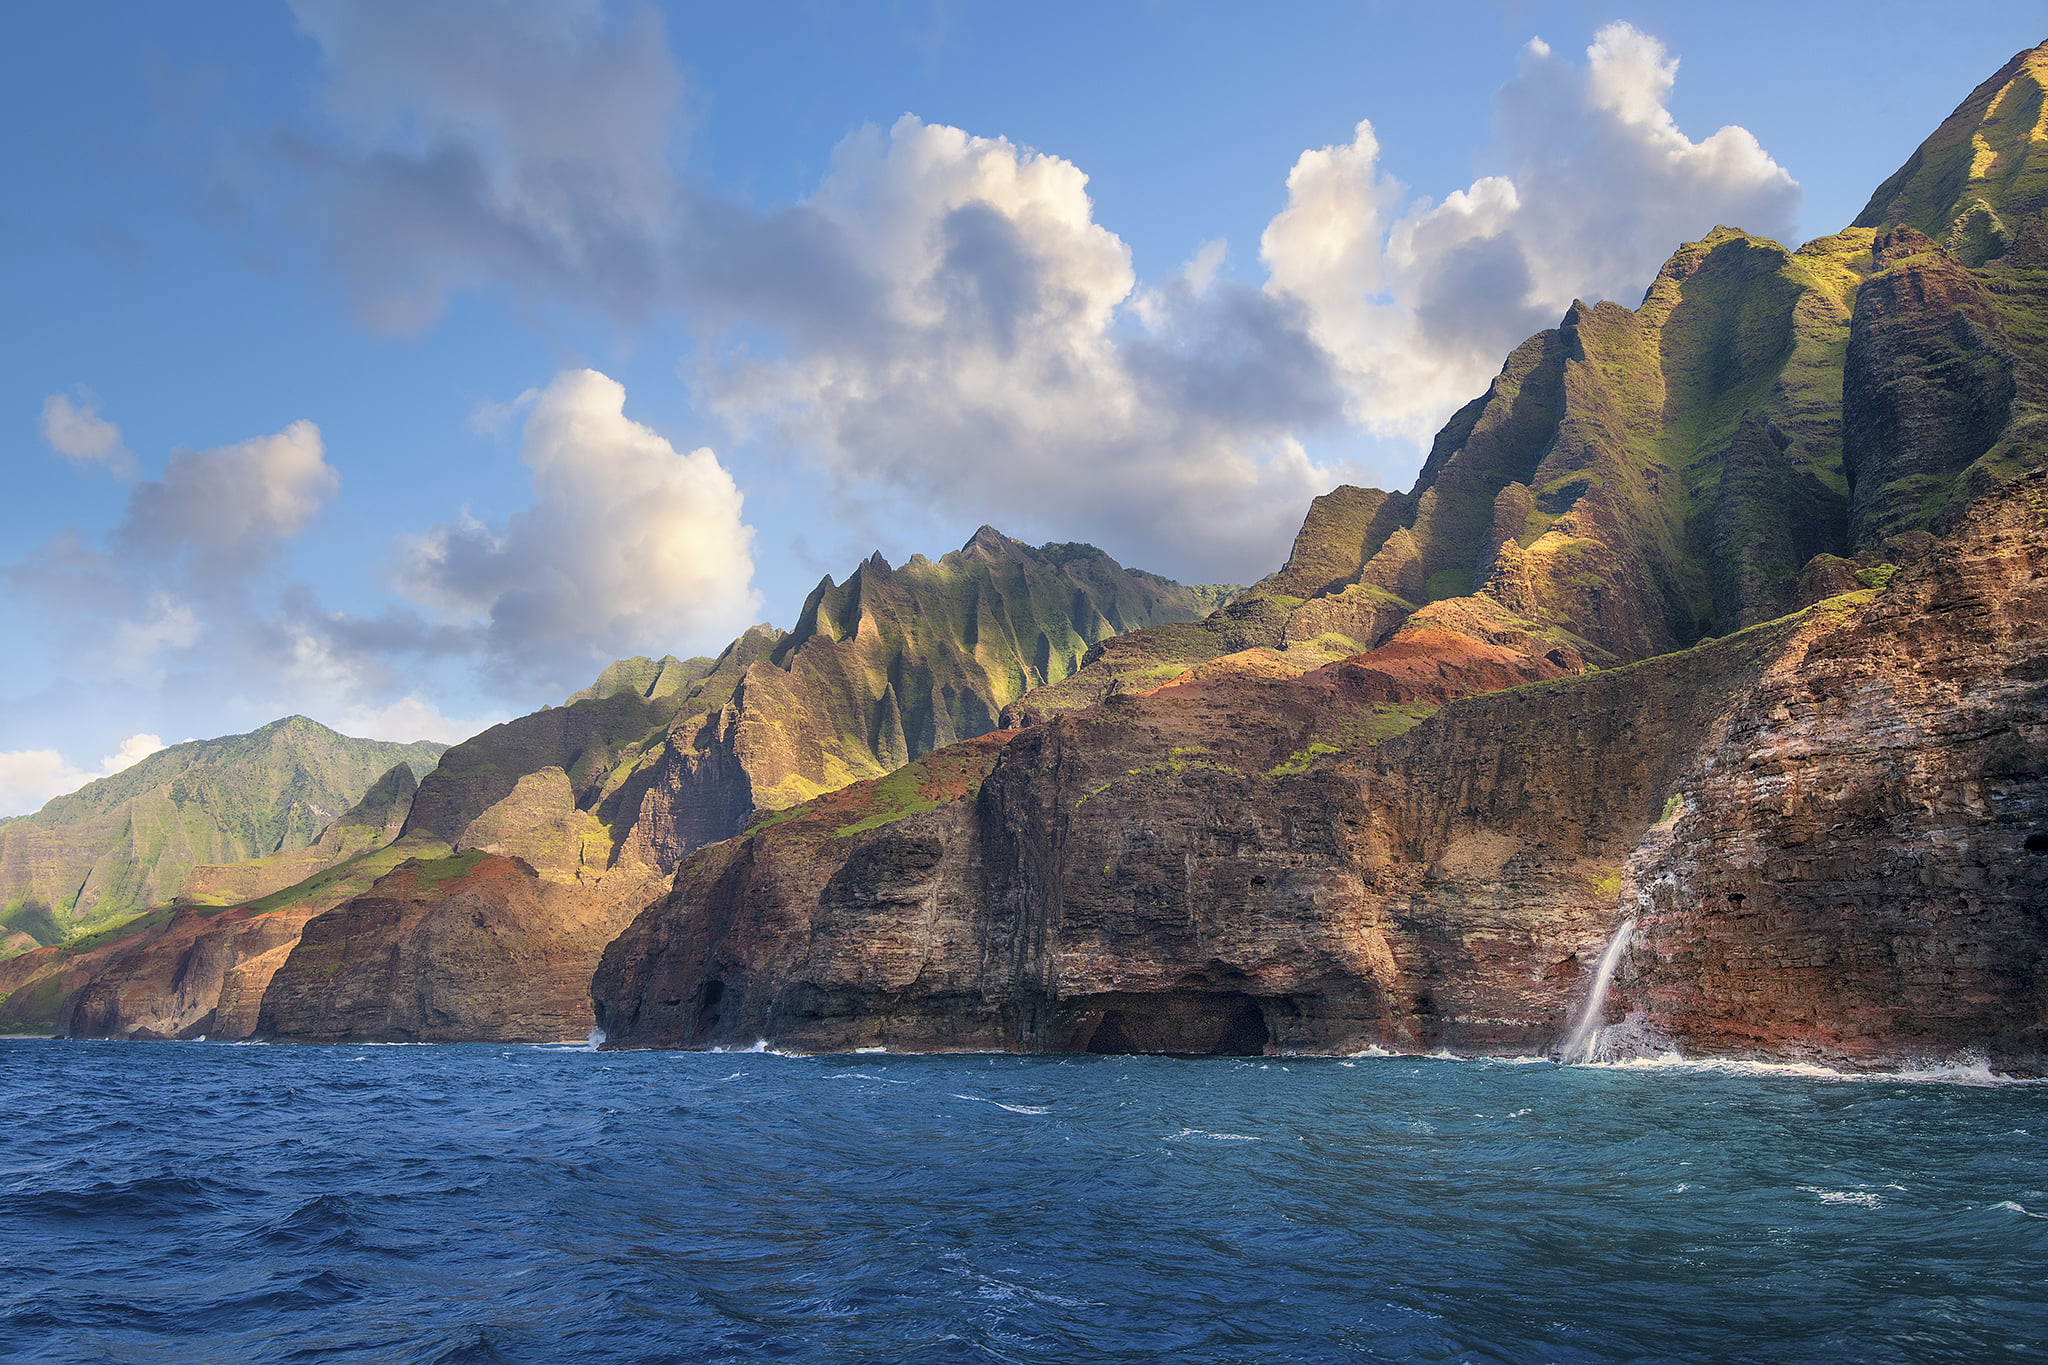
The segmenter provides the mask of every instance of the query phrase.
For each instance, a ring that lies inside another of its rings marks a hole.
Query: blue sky
[[[0,812],[24,809],[161,741],[236,731],[296,710],[355,733],[448,739],[562,696],[616,654],[711,652],[752,619],[788,624],[820,574],[956,547],[984,520],[1025,539],[1089,539],[1126,562],[1189,580],[1247,581],[1275,566],[1308,497],[1340,480],[1407,486],[1429,431],[1573,296],[1635,298],[1670,248],[1723,220],[1792,240],[1836,230],[1974,84],[2048,32],[2042,5],[1975,5],[1961,24],[1906,4],[839,4],[78,4],[9,10],[0,91],[12,127],[1,190],[0,435],[12,496],[0,502],[0,620],[13,644],[0,713]]]

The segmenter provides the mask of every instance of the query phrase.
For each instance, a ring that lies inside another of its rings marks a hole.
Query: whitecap
[[[972,1102],[987,1103],[1014,1113],[1030,1115],[1042,1115],[1049,1112],[1049,1106],[1037,1106],[1015,1105],[982,1097],[954,1093],[952,1097]]]
[[[1179,1141],[1191,1138],[1204,1138],[1221,1141],[1241,1141],[1248,1142],[1262,1140],[1254,1136],[1189,1128],[1185,1128],[1163,1140],[1170,1141]]]
[[[2035,1213],[2014,1201],[2007,1200],[1998,1202],[1990,1207],[2000,1210],[2016,1212],[2026,1217],[2038,1219],[2048,1219],[2048,1214]]]
[[[2022,1078],[1996,1072],[1982,1058],[1966,1058],[1898,1070],[1845,1071],[1814,1062],[1780,1062],[1726,1058],[1687,1058],[1676,1052],[1666,1052],[1658,1055],[1586,1064],[1597,1069],[1614,1071],[1683,1072],[1766,1078],[1783,1078],[1854,1082],[1951,1084],[1973,1086],[2048,1085],[2048,1078]]]
[[[1830,1191],[1816,1186],[1799,1186],[1798,1190],[1816,1195],[1822,1204],[1849,1205],[1864,1207],[1879,1207],[1884,1203],[1881,1196],[1869,1191]]]

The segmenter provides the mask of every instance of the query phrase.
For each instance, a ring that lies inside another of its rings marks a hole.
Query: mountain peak
[[[2025,219],[2048,212],[2048,43],[2020,52],[1974,90],[1875,193],[1853,226],[1874,228],[1910,226],[1926,234],[1973,267],[2003,256],[2013,247]]]
[[[990,553],[999,553],[1007,551],[1018,543],[992,526],[984,523],[962,547],[963,551],[978,547]]]

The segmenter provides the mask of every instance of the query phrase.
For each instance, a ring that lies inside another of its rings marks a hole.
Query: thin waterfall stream
[[[1605,999],[1621,957],[1635,926],[1635,918],[1631,916],[1623,920],[1598,961],[1588,993],[1573,1029],[1559,1053],[1559,1060],[1564,1063],[1593,1061],[1595,1039],[1602,1025]]]

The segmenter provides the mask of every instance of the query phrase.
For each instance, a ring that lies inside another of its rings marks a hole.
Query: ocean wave
[[[2036,1086],[2048,1084],[2048,1078],[2016,1077],[1994,1071],[1982,1058],[1964,1058],[1940,1063],[1910,1065],[1888,1070],[1843,1070],[1812,1062],[1782,1062],[1727,1058],[1687,1058],[1673,1051],[1659,1055],[1574,1065],[1588,1069],[1612,1071],[1698,1073],[1763,1078],[1807,1079],[1834,1082],[1864,1082],[1932,1084],[1972,1086]]]

